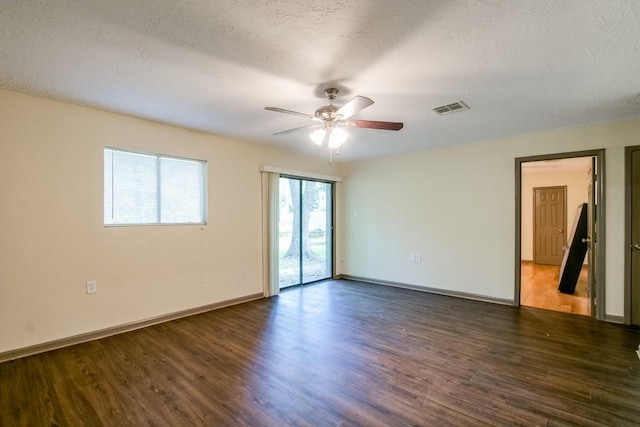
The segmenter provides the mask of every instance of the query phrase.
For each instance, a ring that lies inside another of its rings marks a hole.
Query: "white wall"
[[[577,208],[579,204],[588,202],[588,178],[589,164],[585,162],[584,168],[577,167],[554,169],[523,168],[521,181],[522,191],[521,219],[522,223],[521,242],[521,260],[534,261],[534,244],[533,235],[534,223],[533,214],[534,208],[533,189],[539,187],[567,186],[566,201],[566,234],[567,240],[575,218]]]
[[[340,190],[339,221],[341,228],[338,273],[350,275],[514,300],[515,217],[515,158],[535,155],[606,148],[606,197],[606,280],[605,311],[607,315],[623,316],[624,288],[623,252],[624,248],[624,146],[640,144],[640,120],[628,120],[570,129],[564,129],[501,139],[447,149],[433,150],[387,158],[360,161],[343,165],[341,174],[344,180]],[[410,263],[410,253],[421,253],[422,263]]]
[[[262,292],[262,225],[260,164],[337,176],[338,168],[323,159],[312,159],[281,150],[257,146],[156,123],[0,90],[0,353],[33,345]],[[208,226],[190,226],[103,227],[103,149],[106,145],[144,151],[208,160]],[[97,279],[98,293],[91,295],[85,294],[85,280]]]

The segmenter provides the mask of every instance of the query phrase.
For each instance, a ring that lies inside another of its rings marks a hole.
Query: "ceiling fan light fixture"
[[[340,128],[337,127],[332,129],[329,138],[328,147],[337,149],[341,146],[347,141],[348,137],[347,132]]]
[[[323,129],[318,129],[310,134],[310,138],[313,142],[314,143],[319,146],[321,145],[325,137],[325,132],[327,132]]]
[[[339,153],[339,149],[348,139],[348,133],[340,126],[398,131],[403,128],[403,123],[399,122],[374,121],[366,120],[350,120],[351,117],[374,103],[370,98],[357,95],[347,103],[339,107],[332,103],[339,91],[335,88],[329,88],[324,91],[330,103],[316,109],[314,115],[307,114],[275,107],[265,107],[266,110],[304,117],[322,123],[299,127],[275,133],[273,135],[283,135],[311,128],[315,130],[309,134],[310,139],[318,146],[328,145],[331,160],[332,152]],[[317,129],[320,125],[322,129]]]

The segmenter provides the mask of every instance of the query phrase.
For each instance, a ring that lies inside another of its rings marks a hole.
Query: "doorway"
[[[625,323],[640,327],[640,146],[625,148],[625,207],[625,304]]]
[[[332,277],[332,257],[333,205],[333,187],[332,183],[287,176],[280,176],[279,181],[278,263],[278,280],[280,289],[306,284],[327,279]]]
[[[592,316],[600,319],[604,317],[604,301],[597,296],[604,294],[599,290],[603,285],[604,257],[600,250],[604,243],[603,224],[604,206],[602,196],[603,167],[604,150],[594,150],[582,152],[537,156],[516,159],[516,284],[514,304]],[[587,254],[577,267],[575,281],[576,286],[571,293],[559,290],[559,282],[565,272],[563,259],[569,250],[575,209],[584,203],[588,208],[590,226],[588,234],[580,241],[587,248]]]

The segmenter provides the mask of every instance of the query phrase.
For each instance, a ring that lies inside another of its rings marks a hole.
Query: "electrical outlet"
[[[90,281],[86,281],[86,293],[89,294],[96,293],[97,291],[97,281],[95,280],[88,280]]]

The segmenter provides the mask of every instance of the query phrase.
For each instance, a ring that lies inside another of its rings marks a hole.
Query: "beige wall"
[[[628,120],[519,136],[446,149],[433,150],[392,157],[355,162],[343,165],[339,211],[341,228],[338,273],[513,300],[514,296],[515,218],[515,188],[514,159],[518,157],[606,148],[606,254],[605,313],[612,316],[623,316],[624,288],[623,254],[624,246],[624,146],[640,144],[640,120]],[[422,263],[411,263],[409,257],[414,252],[422,255]]]
[[[640,145],[640,119],[541,133],[407,155],[337,165],[292,153],[81,107],[0,90],[0,353],[226,300],[262,292],[263,243],[260,164],[344,177],[345,181],[337,186],[337,272],[346,274],[511,299],[514,291],[514,158],[531,155],[606,148],[606,312],[610,315],[623,315],[624,145]],[[209,175],[209,224],[204,226],[103,227],[103,149],[105,145],[208,160]],[[85,280],[98,280],[98,293],[85,294]],[[422,263],[409,263],[410,253],[422,254]]]
[[[339,168],[323,159],[312,159],[281,150],[262,147],[119,115],[0,90],[0,353],[33,345],[262,292],[262,225],[260,164],[337,176]],[[208,160],[208,226],[188,226],[103,227],[103,147],[110,146]],[[85,280],[97,279],[98,293],[91,295],[85,294]]]
[[[534,204],[533,197],[533,189],[539,187],[566,186],[566,231],[567,240],[575,218],[577,206],[582,203],[588,203],[588,189],[589,165],[587,159],[583,168],[577,167],[555,169],[523,168],[521,181],[522,191],[521,219],[522,223],[521,244],[521,260],[533,261],[534,248],[533,231],[534,226],[533,217]]]

